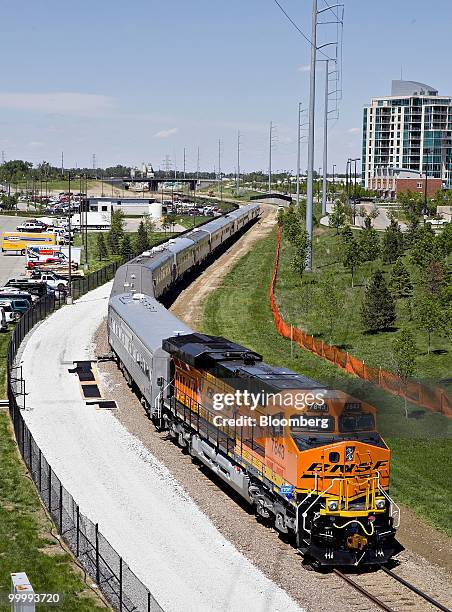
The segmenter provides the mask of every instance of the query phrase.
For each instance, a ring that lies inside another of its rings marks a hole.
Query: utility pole
[[[62,151],[61,156],[61,172],[62,178],[64,175],[64,154]]]
[[[184,146],[183,153],[183,177],[185,180],[186,176],[186,149]]]
[[[334,205],[335,193],[335,172],[336,164],[333,164],[332,167],[332,199]]]
[[[218,187],[218,194],[220,195],[221,174],[221,139],[219,139],[218,142],[218,183],[217,181]]]
[[[268,178],[268,190],[269,194],[271,193],[272,177],[272,144],[273,124],[271,120],[270,122],[269,137],[269,157]]]
[[[67,303],[70,304],[72,303],[72,289],[71,282],[72,284],[72,279],[71,242],[72,238],[71,223],[71,217],[72,213],[71,208],[71,176],[69,171],[68,178],[69,205],[68,208],[68,232],[69,236],[68,253],[68,290]]]
[[[199,181],[200,163],[200,149],[198,145],[197,152],[197,170],[196,175],[197,181]]]
[[[325,81],[324,104],[324,132],[323,155],[323,174],[322,197],[322,216],[327,215],[327,176],[328,154],[328,108],[329,86],[329,60],[325,59]]]
[[[313,226],[313,184],[315,132],[315,97],[316,75],[317,37],[317,18],[318,14],[317,7],[317,0],[313,0],[312,9],[311,55],[310,72],[310,87],[309,110],[308,160],[307,177],[306,225],[307,238],[309,242],[307,250],[306,267],[307,271],[312,271],[312,248]]]
[[[237,168],[236,189],[236,193],[237,197],[239,196],[240,188],[240,130],[238,130],[237,137]]]
[[[297,165],[296,188],[296,202],[299,206],[300,196],[300,173],[301,151],[301,111],[302,105],[299,101],[298,108],[298,127],[297,150]]]

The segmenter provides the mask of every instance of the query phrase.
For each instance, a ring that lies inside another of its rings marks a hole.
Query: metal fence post
[[[24,428],[25,426],[23,417],[20,414],[21,426],[21,442],[22,452],[22,456],[24,459],[25,461],[24,442]]]
[[[78,559],[79,555],[79,543],[80,525],[80,516],[79,507],[77,503],[76,508],[76,556]]]
[[[63,502],[62,504],[63,488],[63,487],[60,481],[59,493],[60,497],[59,502],[59,517],[60,529],[60,533],[63,534]]]
[[[42,490],[42,452],[40,448],[39,447],[39,451],[38,458],[39,456],[38,469],[39,489],[40,493]]]
[[[98,523],[96,523],[95,526],[95,532],[96,562],[96,581],[98,587],[100,583],[100,579],[99,558],[99,548],[98,527]]]
[[[151,594],[149,590],[148,592],[147,611],[150,612],[151,612]]]
[[[51,515],[51,500],[52,502],[51,495],[51,474],[52,472],[50,464],[48,466],[48,479],[49,489],[48,496],[49,512]]]
[[[30,473],[33,479],[33,473],[32,454],[32,438],[30,430],[29,432],[29,439],[28,437],[29,443],[29,467]]]
[[[120,612],[122,612],[122,607],[123,587],[123,561],[122,557],[120,557],[119,564],[119,608]]]

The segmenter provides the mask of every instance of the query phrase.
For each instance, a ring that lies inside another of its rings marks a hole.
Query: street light
[[[353,159],[349,159],[350,165],[350,183],[351,181],[351,163],[354,163],[354,176],[353,197],[353,225],[355,225],[356,219],[356,200],[357,196],[356,194],[357,172],[357,162],[361,160],[361,158],[355,158]]]

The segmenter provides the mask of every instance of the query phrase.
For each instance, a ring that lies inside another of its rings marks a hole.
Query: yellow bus
[[[3,232],[1,242],[1,252],[10,251],[20,251],[21,255],[25,255],[27,246],[34,245],[56,245],[56,238],[54,233],[38,233],[16,232]]]

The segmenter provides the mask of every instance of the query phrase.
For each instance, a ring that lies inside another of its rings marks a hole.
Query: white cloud
[[[347,129],[348,133],[353,134],[359,133],[360,132],[360,128],[356,127],[351,127],[353,128]]]
[[[153,137],[162,139],[167,138],[177,133],[178,132],[178,128],[174,127],[169,129],[158,131]]]
[[[49,114],[72,115],[98,115],[110,110],[114,107],[114,99],[104,95],[69,92],[25,93],[4,93],[0,92],[0,108],[28,111]]]
[[[302,65],[298,67],[298,71],[301,72],[310,72],[310,65],[308,64],[304,65]]]

